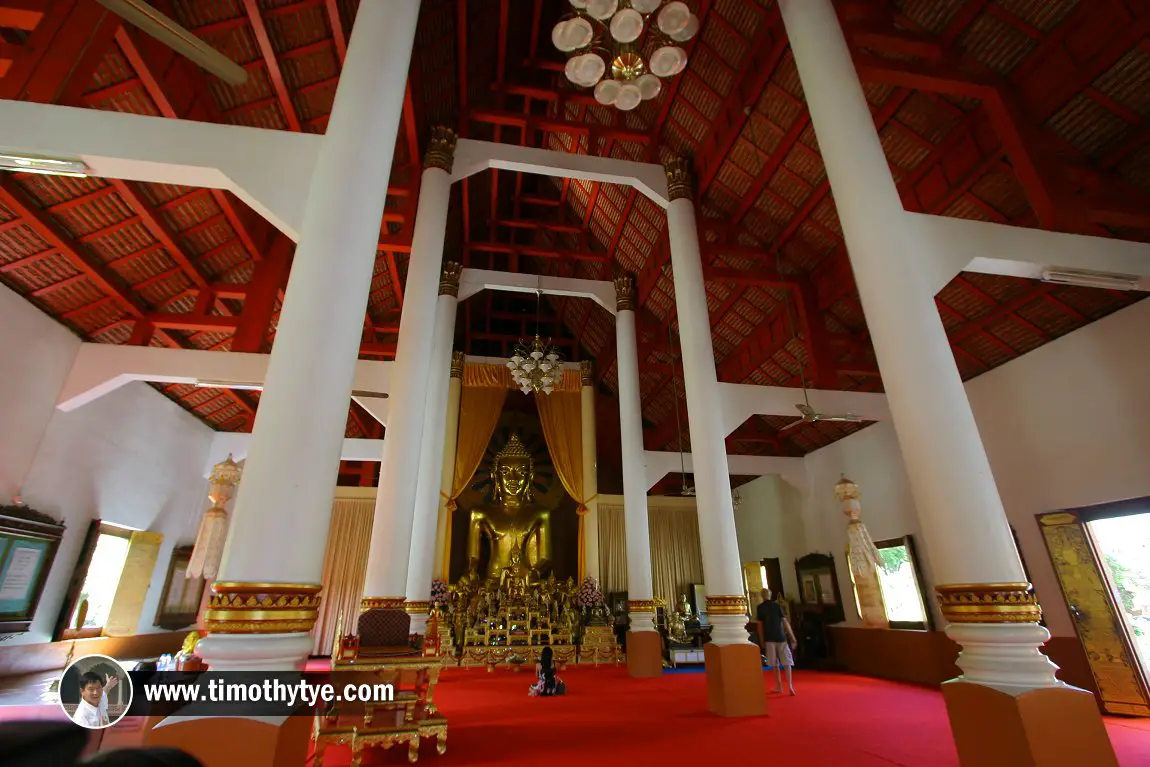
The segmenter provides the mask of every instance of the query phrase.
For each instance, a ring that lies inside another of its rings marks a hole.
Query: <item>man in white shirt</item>
[[[89,729],[99,729],[109,725],[107,691],[112,689],[118,684],[118,678],[111,674],[105,683],[105,678],[94,672],[86,672],[80,676],[80,701],[72,717],[74,722]]]

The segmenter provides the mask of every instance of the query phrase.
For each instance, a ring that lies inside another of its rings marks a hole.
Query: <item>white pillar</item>
[[[583,575],[593,577],[599,582],[599,556],[597,458],[595,386],[591,361],[583,361],[581,365],[581,435],[583,478],[583,492],[585,499],[586,512],[583,517],[584,529],[584,537],[585,567]]]
[[[457,446],[463,373],[465,358],[463,352],[452,352],[449,386],[448,389],[442,470],[439,500],[435,556],[436,560],[435,571],[442,580],[448,583],[450,575],[450,562],[451,516],[455,507],[448,502],[453,486],[455,462]]]
[[[211,635],[198,644],[198,652],[214,670],[281,670],[294,668],[306,658],[312,644],[308,634],[318,614],[319,589],[331,510],[365,308],[367,303],[420,4],[417,0],[381,0],[361,6],[312,181],[293,264],[231,528],[205,624]],[[256,610],[245,604],[252,598],[261,603]]]
[[[1037,623],[1040,614],[1029,588],[954,357],[932,295],[915,264],[931,257],[932,245],[906,225],[904,211],[845,40],[830,0],[779,0],[831,186],[911,486],[923,536],[929,550],[950,637],[964,647],[958,661],[966,680],[996,687],[1023,689],[1058,685],[1055,666],[1038,650],[1050,634]]]
[[[404,603],[416,500],[416,488],[428,400],[428,384],[436,317],[436,287],[440,276],[451,189],[451,171],[457,136],[446,128],[435,128],[427,154],[422,175],[397,348],[391,383],[389,418],[381,466],[364,591],[363,607],[398,606]]]
[[[411,634],[424,634],[430,611],[430,594],[440,505],[439,501],[443,466],[444,441],[447,418],[447,404],[461,265],[451,262],[444,265],[439,287],[424,419],[424,433],[421,449],[407,579],[405,608],[411,617]]]
[[[708,308],[691,186],[690,166],[679,158],[667,164],[670,200],[667,216],[690,435],[708,613],[713,627],[712,642],[719,646],[748,643],[746,601],[743,587],[724,435],[722,431],[721,393],[718,386]]]
[[[628,609],[631,619],[631,631],[655,631],[653,620],[655,614],[647,501],[647,480],[643,439],[635,311],[634,283],[630,275],[615,278],[617,303],[616,324],[617,369],[623,478],[628,596]]]

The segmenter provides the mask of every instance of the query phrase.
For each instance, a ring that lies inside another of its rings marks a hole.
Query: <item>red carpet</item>
[[[941,695],[933,690],[846,675],[806,673],[796,674],[797,697],[768,695],[769,716],[752,719],[723,719],[706,711],[705,677],[701,673],[669,674],[657,680],[630,680],[623,668],[570,670],[562,675],[568,686],[568,696],[548,699],[530,698],[525,694],[532,675],[507,671],[490,674],[478,669],[446,669],[436,692],[436,702],[450,721],[447,755],[437,755],[430,739],[424,742],[419,763],[432,766],[479,765],[530,767],[559,767],[595,765],[708,763],[785,765],[789,767],[890,767],[896,765],[920,767],[954,767],[958,765]],[[1150,721],[1109,719],[1107,724],[1123,767],[1150,766]],[[405,764],[404,748],[365,757],[364,764]],[[348,751],[331,747],[325,755],[324,766],[347,765]]]
[[[787,767],[954,767],[957,762],[940,694],[932,690],[846,675],[803,673],[796,674],[797,698],[769,695],[770,717],[729,721],[706,712],[705,679],[701,673],[668,674],[658,680],[630,680],[623,668],[575,669],[563,673],[570,694],[560,698],[530,698],[525,694],[532,675],[507,671],[489,674],[480,669],[446,669],[435,698],[450,723],[447,755],[437,756],[430,740],[424,743],[419,763],[429,767],[463,765],[542,767],[636,764],[640,766],[729,761],[738,764],[778,764]],[[1107,718],[1107,726],[1122,767],[1150,766],[1150,720]],[[0,723],[37,718],[64,719],[58,706],[0,706]],[[365,758],[365,764],[406,764],[406,748]],[[325,756],[325,767],[347,765],[347,749],[330,748]]]

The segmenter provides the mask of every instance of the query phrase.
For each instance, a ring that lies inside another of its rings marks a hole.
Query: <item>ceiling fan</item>
[[[817,412],[810,405],[807,391],[804,380],[803,390],[805,403],[795,405],[801,415],[800,418],[787,424],[779,429],[780,433],[805,423],[830,422],[846,422],[855,423],[862,422],[862,418],[854,414],[828,415]]]
[[[209,73],[234,86],[246,84],[249,72],[169,17],[159,11],[144,0],[96,0],[107,10],[185,57]]]

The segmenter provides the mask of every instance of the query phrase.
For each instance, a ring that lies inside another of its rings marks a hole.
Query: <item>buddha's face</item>
[[[496,479],[503,498],[523,498],[526,494],[532,479],[532,472],[527,460],[520,458],[511,458],[503,460],[497,469]]]

